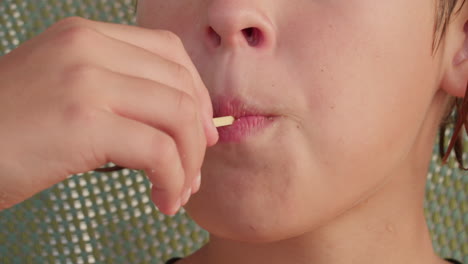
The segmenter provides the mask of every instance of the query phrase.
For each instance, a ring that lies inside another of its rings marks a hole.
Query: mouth
[[[226,142],[239,143],[250,137],[261,134],[265,129],[276,121],[278,115],[272,113],[255,106],[248,104],[242,100],[237,98],[217,98],[213,105],[214,117],[228,116],[232,116],[236,119],[232,125],[218,128],[219,138],[219,142]]]

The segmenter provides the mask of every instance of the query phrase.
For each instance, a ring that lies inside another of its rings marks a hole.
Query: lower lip
[[[218,128],[219,138],[219,142],[240,142],[244,140],[248,137],[258,133],[274,122],[275,117],[261,116],[244,116],[236,119],[232,125]]]

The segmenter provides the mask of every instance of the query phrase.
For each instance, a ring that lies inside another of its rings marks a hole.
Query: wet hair
[[[468,170],[468,167],[464,167],[463,160],[464,145],[463,142],[463,126],[468,135],[468,82],[467,85],[467,89],[464,98],[458,98],[452,97],[449,99],[448,108],[440,125],[439,132],[439,154],[444,164],[446,163],[450,153],[454,150],[456,159],[459,164],[459,169]],[[437,0],[438,7],[437,10],[434,34],[433,50],[436,51],[444,37],[452,17],[461,11],[466,1],[467,0]],[[449,128],[453,128],[453,133],[446,151],[445,149],[445,136]]]

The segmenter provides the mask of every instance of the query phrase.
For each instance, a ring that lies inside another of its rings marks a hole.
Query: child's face
[[[187,208],[192,217],[203,227],[214,234],[234,239],[264,241],[284,238],[302,233],[328,221],[366,197],[396,174],[409,173],[410,165],[418,159],[414,149],[422,129],[429,127],[425,119],[441,79],[440,58],[432,56],[433,27],[435,16],[435,1],[419,0],[408,1],[342,0],[139,0],[138,20],[139,26],[171,30],[180,36],[210,92],[215,110],[222,100],[233,98],[270,114],[278,115],[269,126],[248,137],[235,142],[222,142],[208,150],[202,172],[202,189],[192,199]],[[249,45],[242,32],[246,28],[257,28],[263,40],[257,45]],[[220,35],[220,44],[208,31],[210,26]]]

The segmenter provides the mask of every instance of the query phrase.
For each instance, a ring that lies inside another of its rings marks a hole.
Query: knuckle
[[[177,47],[181,47],[183,46],[181,38],[178,35],[171,31],[167,30],[158,30],[157,33],[160,37],[164,39],[171,45],[176,45]]]
[[[55,27],[64,28],[70,27],[71,26],[82,25],[86,23],[87,21],[87,20],[81,17],[75,16],[70,16],[72,17],[67,17],[60,20],[54,24]]]
[[[177,115],[179,118],[180,122],[186,122],[195,121],[196,119],[196,103],[192,96],[182,91],[179,91],[177,101]]]
[[[66,92],[68,100],[65,100],[64,115],[65,120],[73,122],[79,122],[81,125],[84,121],[88,125],[96,119],[96,111],[92,106],[98,103],[95,101],[100,97],[96,95],[96,91],[91,90],[98,79],[99,69],[88,65],[75,65],[66,71],[63,75],[62,86],[67,88]]]
[[[191,72],[185,67],[183,65],[176,63],[175,65],[174,63],[175,72],[174,70],[175,74],[174,79],[178,81],[180,86],[180,89],[185,90],[189,89],[188,90],[192,91],[194,88],[194,84]]]
[[[156,166],[165,167],[170,167],[170,165],[177,161],[178,157],[178,153],[176,144],[174,140],[169,136],[167,135],[162,137],[160,136],[153,137],[150,151],[153,152],[148,156],[149,160],[148,162],[149,168],[154,167],[156,162]],[[155,161],[155,157],[157,157],[156,159]]]
[[[186,50],[183,42],[180,36],[171,31],[167,30],[157,30],[156,33],[158,40],[162,40],[165,43],[167,43],[168,52],[170,52],[170,57],[178,61],[187,63],[187,65],[192,63],[192,61],[189,55]]]
[[[97,112],[91,107],[89,103],[83,100],[76,98],[71,100],[65,105],[63,113],[63,117],[64,121],[72,124],[76,124],[80,127],[86,127],[93,123],[97,118]]]
[[[92,29],[88,27],[81,25],[71,25],[59,32],[56,37],[55,41],[58,47],[62,47],[66,49],[71,49],[70,53],[71,52],[76,52],[81,50],[85,50],[92,47],[95,42],[95,37],[97,33]]]

